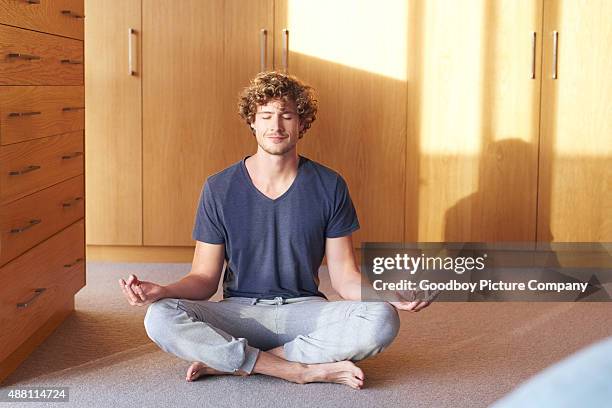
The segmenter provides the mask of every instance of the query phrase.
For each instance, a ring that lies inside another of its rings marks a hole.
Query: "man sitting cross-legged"
[[[427,306],[429,302],[366,302],[361,300],[361,276],[354,257],[351,234],[360,227],[345,181],[337,172],[297,154],[297,144],[315,119],[317,103],[312,89],[294,77],[275,72],[266,72],[258,75],[244,91],[239,102],[240,113],[254,134],[258,146],[255,154],[208,178],[203,186],[193,231],[196,246],[191,271],[179,281],[165,286],[140,280],[134,275],[118,282],[130,304],[140,306],[149,305],[145,319],[146,333],[160,348],[192,363],[185,378],[190,382],[204,374],[266,374],[297,383],[322,382],[342,383],[359,390],[364,384],[364,372],[352,362],[375,355],[390,345],[399,331],[399,318],[396,309],[418,311]],[[344,301],[329,302],[319,290],[318,269],[325,254],[332,285]],[[223,301],[213,302],[208,300],[217,291],[225,260],[226,265],[223,281]]]

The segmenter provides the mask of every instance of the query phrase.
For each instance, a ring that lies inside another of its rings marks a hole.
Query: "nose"
[[[282,130],[283,128],[282,122],[280,118],[280,115],[275,115],[277,114],[273,115],[272,116],[270,124],[270,130],[273,131]]]

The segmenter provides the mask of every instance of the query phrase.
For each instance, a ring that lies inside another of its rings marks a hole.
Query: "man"
[[[242,95],[239,105],[241,115],[254,133],[258,146],[255,154],[208,178],[203,187],[193,232],[196,246],[191,272],[178,282],[165,286],[139,280],[134,276],[118,282],[131,305],[149,305],[145,319],[147,334],[161,349],[191,362],[185,380],[192,381],[204,374],[226,374],[245,375],[261,373],[297,383],[330,382],[345,384],[356,389],[363,387],[364,373],[353,362],[379,353],[393,341],[399,329],[399,320],[396,309],[417,311],[427,306],[426,302],[361,302],[361,276],[354,257],[351,234],[360,227],[345,181],[336,172],[297,154],[297,144],[316,117],[317,103],[312,89],[293,77],[275,72],[266,72],[257,75]],[[329,302],[318,289],[318,269],[325,254],[332,285],[345,301]],[[224,300],[217,302],[207,301],[217,290],[224,262],[228,261],[224,276]]]

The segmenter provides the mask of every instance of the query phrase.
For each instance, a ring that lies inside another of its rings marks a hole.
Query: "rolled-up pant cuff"
[[[251,374],[253,370],[257,360],[259,352],[259,349],[252,347],[247,344],[245,347],[245,357],[244,361],[242,365],[238,370],[244,371],[248,374]]]

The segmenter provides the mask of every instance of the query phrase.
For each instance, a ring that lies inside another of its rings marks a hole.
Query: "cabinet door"
[[[86,114],[86,181],[87,243],[99,245],[142,245],[141,152],[141,78],[140,74],[141,0],[112,0],[106,1],[86,0],[85,5],[87,20],[85,31],[85,58],[87,62],[85,69],[86,92],[85,96]],[[130,75],[127,68],[131,41],[135,75]],[[137,30],[129,36],[129,28]]]
[[[224,74],[223,78],[224,88],[224,142],[233,145],[233,161],[237,161],[248,155],[254,154],[257,148],[256,141],[248,126],[238,114],[238,97],[242,90],[249,85],[249,81],[260,71],[273,69],[274,43],[274,0],[225,0],[224,17],[225,21],[224,36]]]
[[[383,5],[373,2],[343,0],[331,2],[321,0],[309,1],[275,0],[275,67],[283,70],[288,62],[288,72],[295,75],[315,88],[318,94],[319,112],[315,123],[297,146],[300,153],[339,172],[346,180],[360,220],[361,228],[354,236],[356,246],[363,241],[403,241],[406,128],[406,6],[404,1],[388,1]],[[288,30],[288,60],[284,56],[286,35],[284,29]]]
[[[461,0],[411,0],[408,12],[408,122],[406,204],[406,241],[535,241],[540,73],[541,2],[529,0]]]
[[[238,160],[232,141],[226,137],[224,118],[224,95],[226,84],[219,80],[224,77],[224,17],[224,0],[188,0],[177,2],[162,0],[143,0],[143,157],[143,213],[144,245],[193,245],[191,232],[201,187],[205,178]]]
[[[607,0],[585,1],[544,0],[544,36],[540,178],[540,186],[538,220],[538,242],[612,242],[612,105],[609,98],[612,93],[612,41],[612,27],[608,18],[612,15],[612,2]],[[554,78],[554,51],[555,35],[557,31],[556,74]]]

